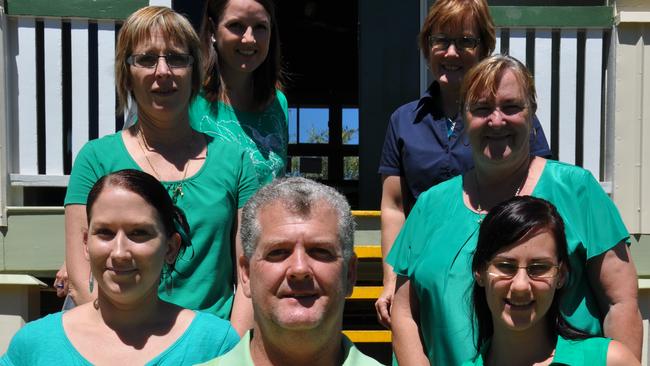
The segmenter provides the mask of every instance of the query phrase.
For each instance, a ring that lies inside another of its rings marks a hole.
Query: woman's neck
[[[150,146],[158,148],[171,147],[176,149],[180,146],[188,146],[193,139],[194,131],[190,126],[187,118],[183,121],[179,121],[176,123],[160,123],[151,119],[146,116],[139,115],[137,124],[133,128],[132,132],[137,137],[138,132],[144,135],[146,139],[146,143]]]
[[[156,328],[161,319],[175,319],[175,317],[161,316],[161,313],[171,311],[176,307],[160,300],[158,297],[157,287],[153,287],[149,293],[136,301],[126,303],[122,303],[112,300],[100,289],[98,296],[93,305],[97,311],[97,315],[100,317],[104,324],[118,333],[133,333],[138,334],[140,329],[149,329]]]
[[[477,164],[474,169],[466,174],[465,185],[471,206],[478,211],[487,211],[499,203],[511,197],[519,195],[526,195],[531,193],[531,184],[535,185],[536,177],[529,174],[532,161],[536,158],[530,158],[527,156],[514,164],[505,164],[508,166],[504,166],[497,164],[488,167],[482,166]]]
[[[545,319],[541,319],[538,324],[525,331],[499,331],[495,330],[489,349],[484,360],[486,366],[498,365],[507,366],[516,366],[545,365],[549,364],[554,355],[557,338],[551,335],[547,329]]]
[[[233,70],[223,69],[221,76],[221,89],[220,98],[223,102],[241,110],[250,110],[254,109],[253,84],[252,73],[246,73]]]
[[[459,95],[460,91],[456,88],[449,86],[444,86],[439,84],[442,101],[442,107],[444,111],[445,116],[452,119],[456,117],[459,112]]]

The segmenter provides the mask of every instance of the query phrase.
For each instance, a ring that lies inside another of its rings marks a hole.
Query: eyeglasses
[[[532,263],[526,266],[518,266],[516,262],[501,261],[489,263],[487,270],[488,274],[499,279],[511,279],[515,277],[520,269],[524,268],[528,276],[532,280],[542,280],[554,278],[559,272],[560,266],[552,263],[539,262],[537,263]]]
[[[171,68],[184,68],[192,65],[194,61],[194,56],[187,54],[172,53],[164,55],[149,54],[143,53],[145,54],[133,54],[127,58],[126,62],[130,65],[143,68],[155,68],[157,65],[160,58],[164,58],[167,65]]]
[[[479,44],[481,38],[476,38],[469,36],[465,36],[457,38],[452,38],[442,35],[431,35],[429,38],[429,46],[433,49],[438,51],[447,50],[452,43],[454,44],[457,49],[461,49],[465,51],[472,50],[476,48]]]

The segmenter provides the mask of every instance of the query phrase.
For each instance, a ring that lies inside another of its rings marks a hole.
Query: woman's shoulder
[[[62,313],[58,312],[28,323],[18,331],[12,339],[8,351],[9,354],[21,354],[26,351],[33,352],[37,352],[41,349],[47,350],[48,348],[61,341],[60,333],[63,331],[62,320],[61,321]],[[57,346],[52,349],[57,349]]]
[[[420,100],[418,99],[407,103],[400,106],[394,110],[391,116],[391,123],[411,123],[415,121],[414,117],[416,113]]]
[[[553,176],[566,177],[571,177],[583,179],[586,177],[591,176],[591,173],[587,170],[581,167],[568,163],[550,159],[546,159],[546,164],[544,169],[550,172]]]
[[[455,197],[459,198],[463,197],[461,196],[454,195],[454,193],[460,193],[462,190],[463,177],[462,174],[454,177],[445,181],[439,183],[431,187],[420,195],[416,201],[428,201],[427,206],[434,204],[441,201],[440,197],[444,197],[446,201],[447,200]]]

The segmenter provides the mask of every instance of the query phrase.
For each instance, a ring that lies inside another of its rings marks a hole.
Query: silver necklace
[[[141,127],[139,125],[138,130],[138,135],[136,139],[141,150],[149,166],[152,170],[158,180],[161,181],[161,177],[160,175],[147,155],[145,149],[146,145],[146,150],[150,151],[154,150],[148,145]],[[184,196],[183,189],[183,184],[186,178],[191,158],[189,158],[189,146],[188,148],[188,159],[185,165],[182,178],[179,182],[178,181],[173,189],[171,197],[174,204],[177,202],[178,198]],[[190,147],[192,141],[190,139]]]

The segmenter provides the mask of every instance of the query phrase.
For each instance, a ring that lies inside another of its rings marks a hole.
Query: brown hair
[[[437,0],[431,7],[418,37],[418,41],[419,47],[424,57],[428,60],[431,49],[429,42],[429,38],[436,29],[441,29],[447,26],[456,26],[462,28],[463,24],[466,19],[473,19],[478,29],[480,41],[480,51],[479,58],[481,59],[486,57],[494,51],[496,41],[495,28],[486,0]]]
[[[505,70],[510,70],[517,80],[522,89],[522,93],[526,99],[526,105],[528,109],[528,119],[530,120],[536,111],[537,106],[536,99],[536,92],[533,78],[526,66],[516,59],[510,56],[502,55],[494,55],[483,60],[468,71],[464,78],[460,93],[461,106],[460,107],[462,112],[465,117],[468,111],[467,106],[476,102],[487,94],[491,99],[496,96],[499,82],[503,76]]]
[[[159,31],[170,42],[188,47],[189,54],[195,59],[192,65],[192,88],[191,99],[197,94],[201,85],[202,73],[202,62],[199,39],[191,24],[185,17],[166,7],[156,6],[147,6],[136,11],[127,18],[120,30],[116,45],[115,68],[115,79],[118,97],[118,104],[117,113],[121,115],[126,107],[130,93],[130,86],[131,80],[129,66],[125,60],[132,54],[133,50],[139,43],[148,41],[154,32]]]
[[[256,107],[264,107],[274,97],[276,88],[282,90],[281,74],[282,76],[280,41],[277,21],[273,0],[254,0],[264,7],[269,16],[270,26],[270,39],[267,57],[259,67],[253,71],[253,99]],[[220,99],[222,88],[219,67],[219,58],[212,40],[214,33],[214,26],[218,24],[230,0],[206,0],[200,32],[201,47],[205,58],[203,88],[207,99],[212,102]]]

